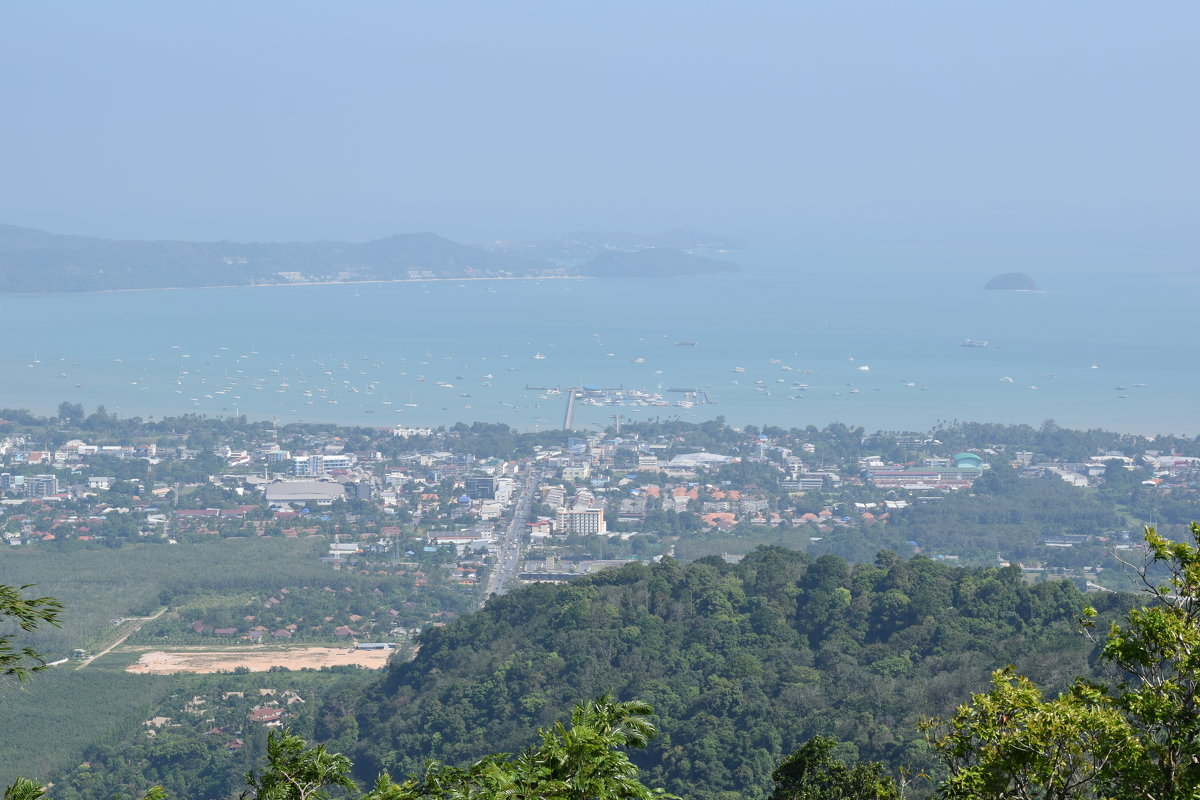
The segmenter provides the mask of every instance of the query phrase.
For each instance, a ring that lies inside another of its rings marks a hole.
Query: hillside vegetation
[[[381,281],[410,279],[499,277],[580,274],[602,276],[690,274],[731,270],[730,264],[667,248],[613,254],[628,257],[628,264],[621,269],[597,257],[581,272],[577,263],[612,247],[589,243],[562,254],[537,248],[487,249],[461,244],[431,233],[400,234],[366,242],[204,242],[117,240],[56,234],[0,224],[0,292],[86,291],[254,285],[334,281]],[[639,250],[647,245],[638,241],[615,249]]]
[[[563,585],[538,584],[490,601],[484,610],[423,634],[417,659],[394,667],[354,702],[327,706],[316,734],[345,742],[351,730],[358,738],[351,752],[361,778],[412,773],[427,756],[457,765],[498,750],[514,753],[576,702],[606,692],[651,703],[660,736],[634,757],[650,784],[696,800],[767,797],[772,771],[781,758],[815,735],[831,735],[856,751],[855,756],[916,768],[937,768],[915,723],[921,714],[945,714],[988,683],[990,671],[1008,664],[1051,688],[1065,686],[1076,674],[1088,674],[1093,647],[1075,629],[1085,598],[1066,581],[1027,585],[1017,568],[961,570],[920,557],[908,562],[886,552],[873,564],[852,565],[832,555],[815,559],[776,547],[756,551],[736,566],[711,557],[685,566],[669,560],[649,567],[631,565]],[[1129,598],[1102,596],[1101,614],[1112,613]]]

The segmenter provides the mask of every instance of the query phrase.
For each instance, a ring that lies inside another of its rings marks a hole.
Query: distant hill
[[[673,231],[656,235],[644,235],[625,232],[603,232],[585,231],[545,240],[530,242],[497,241],[486,245],[489,250],[519,254],[532,258],[545,259],[569,268],[578,268],[585,274],[603,276],[681,275],[736,271],[738,266],[726,260],[712,258],[746,246],[744,242],[736,238],[686,231]],[[652,251],[653,255],[629,259],[619,256]]]
[[[426,756],[461,765],[490,752],[519,750],[531,741],[535,729],[563,718],[573,703],[607,692],[652,703],[660,735],[646,750],[632,754],[649,782],[693,800],[764,799],[777,761],[814,734],[834,735],[865,757],[925,770],[935,768],[915,723],[921,714],[945,714],[987,686],[989,671],[1010,664],[1054,688],[1088,670],[1094,646],[1076,631],[1084,596],[1065,580],[1027,585],[1018,567],[959,570],[924,557],[908,561],[884,552],[875,564],[852,565],[833,556],[816,558],[772,547],[756,551],[734,566],[714,556],[685,565],[669,560],[647,567],[634,564],[560,585],[538,584],[489,600],[484,610],[423,633],[415,660],[394,665],[359,698],[339,697],[324,708],[318,737],[348,748],[364,780],[385,769],[395,776],[415,771]],[[1102,616],[1129,601],[1123,594],[1096,597]]]
[[[11,226],[0,226],[0,291],[36,292],[275,284],[330,281],[387,280],[420,277],[460,277],[552,274],[558,269],[549,262],[467,246],[430,233],[404,234],[368,242],[249,243],[115,240],[57,235]]]
[[[402,234],[363,243],[329,242],[255,243],[116,240],[57,234],[0,224],[0,292],[87,291],[415,279],[489,277],[529,277],[578,274],[619,276],[638,273],[603,263],[589,272],[580,268],[599,251],[593,245],[584,245],[582,254],[535,247],[472,247],[429,233]],[[706,258],[665,250],[639,260],[646,274],[688,274],[713,271]],[[691,240],[682,233],[673,240]]]
[[[1037,291],[1037,285],[1027,274],[1020,272],[1012,272],[999,275],[988,281],[984,286],[984,290],[1019,291]]]

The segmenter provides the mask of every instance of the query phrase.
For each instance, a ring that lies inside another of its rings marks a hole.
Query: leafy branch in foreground
[[[44,657],[34,648],[27,646],[19,647],[14,644],[15,631],[6,630],[10,624],[27,633],[33,632],[42,624],[59,625],[58,616],[64,606],[53,597],[25,598],[22,593],[33,585],[18,586],[0,585],[0,623],[5,627],[0,627],[0,677],[11,677],[22,683],[32,672],[45,668],[46,664]]]
[[[1049,700],[1028,680],[1008,670],[995,673],[992,691],[975,696],[948,721],[926,721],[926,734],[952,772],[939,791],[950,800],[997,798],[1057,800],[1096,798],[1139,798],[1143,800],[1193,800],[1200,795],[1200,614],[1200,524],[1190,524],[1190,542],[1173,542],[1148,526],[1145,531],[1147,561],[1137,572],[1151,603],[1128,614],[1125,624],[1112,624],[1101,651],[1102,658],[1118,669],[1122,679],[1110,686],[1077,679],[1069,691]],[[1162,584],[1148,577],[1153,566],[1166,567],[1168,579]],[[1096,612],[1088,608],[1083,624],[1089,628]]]
[[[254,790],[248,795],[256,800],[328,800],[327,786],[351,791],[357,788],[349,776],[351,762],[345,755],[328,753],[322,744],[308,749],[303,739],[286,731],[279,733],[273,731],[268,735],[267,752],[268,767],[260,773],[252,770],[246,776],[246,782]]]
[[[673,796],[646,787],[638,780],[638,771],[621,748],[645,746],[656,733],[648,719],[652,707],[639,701],[617,702],[606,696],[574,707],[569,728],[560,723],[539,732],[541,742],[515,757],[505,754],[492,754],[464,769],[435,762],[428,764],[422,775],[397,783],[383,774],[360,800],[412,800],[435,798],[442,800],[540,799],[551,800],[668,800]],[[332,787],[354,792],[355,786],[349,776],[351,764],[345,756],[328,753],[323,746],[307,747],[303,739],[287,731],[269,733],[266,770],[247,774],[247,782],[252,791],[242,796],[251,800],[326,800]]]

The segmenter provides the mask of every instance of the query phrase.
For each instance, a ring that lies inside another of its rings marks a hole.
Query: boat
[[[539,351],[539,352],[535,353],[535,354],[532,358],[536,360],[541,360],[546,358],[546,356]]]
[[[1014,382],[1012,377],[1006,376],[999,378],[1000,382],[1012,383]]]
[[[676,342],[674,346],[681,347],[694,347],[697,343],[694,341],[681,340],[683,341]]]
[[[989,346],[989,341],[981,339],[967,338],[962,343],[962,347],[985,348]]]

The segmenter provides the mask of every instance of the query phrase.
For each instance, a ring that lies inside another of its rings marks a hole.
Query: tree
[[[83,422],[86,413],[82,404],[63,401],[58,405],[58,417],[61,421],[77,425]]]
[[[19,777],[9,786],[5,788],[4,795],[4,800],[38,800],[45,794],[46,788],[26,778]]]
[[[768,800],[900,800],[901,795],[896,781],[884,773],[881,763],[856,761],[850,766],[832,754],[838,743],[829,737],[818,736],[811,739],[800,748],[782,760],[772,776],[775,786]]]
[[[351,763],[344,755],[328,753],[323,745],[307,748],[303,738],[286,731],[270,731],[267,746],[267,767],[261,774],[251,770],[246,776],[246,782],[253,790],[251,796],[256,800],[328,800],[327,786],[353,791],[356,787],[349,775]]]
[[[14,678],[19,682],[26,680],[32,672],[45,668],[46,663],[43,655],[31,646],[18,646],[14,642],[16,632],[13,627],[25,633],[31,633],[43,624],[58,625],[58,617],[63,605],[53,597],[25,598],[22,593],[33,584],[17,587],[0,584],[0,676]]]
[[[31,633],[43,624],[58,625],[58,617],[63,605],[52,597],[26,598],[21,592],[32,587],[32,583],[19,587],[0,585],[0,677],[15,678],[19,684],[27,679],[32,672],[45,668],[46,662],[41,653],[29,646],[18,646],[14,644],[15,632],[10,629],[14,627],[25,633]],[[45,792],[45,788],[30,780],[19,777],[4,790],[4,800],[38,800]]]
[[[1141,798],[1145,800],[1180,800],[1200,796],[1200,583],[1200,524],[1190,523],[1190,542],[1173,542],[1148,526],[1145,531],[1147,561],[1135,571],[1150,604],[1128,613],[1124,624],[1113,623],[1102,646],[1101,657],[1118,669],[1121,678],[1109,686],[1080,679],[1056,698],[1046,700],[1031,682],[1009,670],[995,673],[992,691],[975,696],[949,720],[926,722],[927,735],[952,772],[941,788],[942,797],[964,800],[980,798]],[[1154,569],[1166,568],[1166,582],[1153,580]],[[1084,623],[1089,631],[1096,612],[1087,608]]]
[[[541,742],[513,758],[507,754],[492,754],[463,769],[431,761],[421,773],[398,784],[384,773],[360,800],[501,800],[655,800],[675,800],[660,790],[650,790],[638,780],[638,771],[621,748],[645,746],[655,734],[654,726],[646,719],[653,709],[641,702],[617,702],[606,696],[574,707],[569,728],[560,723],[539,733]],[[346,757],[328,753],[323,746],[308,748],[300,737],[285,731],[270,733],[268,741],[268,766],[262,773],[247,774],[251,800],[325,800],[331,787],[352,791],[356,788],[349,776],[351,765]]]
[[[1130,755],[1137,742],[1132,730],[1113,703],[1081,681],[1057,698],[1047,700],[1032,682],[1009,669],[994,673],[992,691],[973,696],[970,704],[960,708],[952,719],[940,727],[934,745],[953,772],[941,787],[940,795],[948,800],[970,800],[974,798],[1011,798],[1015,800],[1059,800],[1093,796],[1102,775],[1132,768]]]

